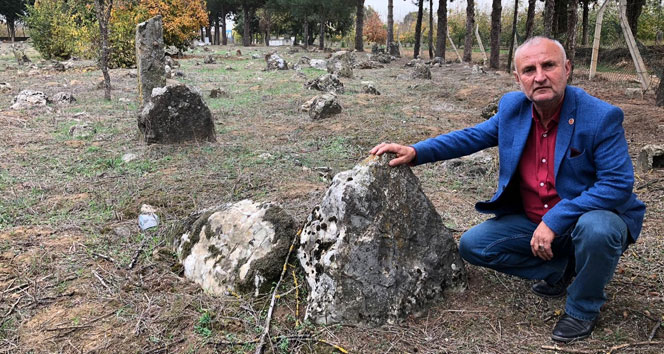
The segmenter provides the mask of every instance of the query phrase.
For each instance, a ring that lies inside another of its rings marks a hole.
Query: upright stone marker
[[[150,100],[153,87],[154,88],[166,86],[165,57],[162,21],[162,17],[159,15],[144,22],[138,24],[136,28],[136,57],[138,77],[139,103],[141,108]]]
[[[395,155],[387,154],[380,157],[371,157],[352,169],[336,175],[321,204],[314,208],[301,233],[298,257],[305,272],[309,289],[306,317],[319,324],[341,323],[378,325],[394,322],[411,314],[417,314],[442,297],[444,289],[460,289],[466,286],[466,273],[454,239],[430,201],[423,192],[417,178],[408,166],[389,167],[388,162]]]

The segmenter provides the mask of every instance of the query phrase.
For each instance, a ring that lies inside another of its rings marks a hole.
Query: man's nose
[[[536,82],[542,82],[546,80],[546,74],[545,76],[544,71],[541,67],[537,67],[536,69],[535,78],[534,78]]]

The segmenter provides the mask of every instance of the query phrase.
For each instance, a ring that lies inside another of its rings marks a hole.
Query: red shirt
[[[558,125],[562,104],[549,122],[547,127],[542,126],[537,113],[533,107],[532,115],[534,122],[532,126],[519,164],[520,186],[520,191],[523,205],[526,216],[532,221],[539,224],[544,214],[561,200],[555,188],[554,163],[554,155]]]

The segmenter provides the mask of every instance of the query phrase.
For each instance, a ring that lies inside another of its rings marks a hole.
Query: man
[[[586,338],[593,332],[601,306],[606,300],[604,288],[613,275],[619,259],[628,244],[636,241],[641,230],[645,207],[632,192],[634,178],[632,164],[622,126],[623,112],[618,108],[589,95],[581,89],[566,85],[571,65],[560,42],[543,37],[534,37],[522,44],[516,51],[514,76],[522,91],[508,93],[500,101],[498,111],[492,118],[473,127],[441,135],[410,146],[383,143],[371,149],[372,154],[394,153],[398,156],[389,163],[393,166],[406,163],[415,165],[458,157],[497,145],[500,157],[498,190],[490,201],[476,203],[476,210],[497,215],[462,234],[459,245],[460,254],[467,262],[525,278],[540,280],[531,287],[534,293],[546,297],[558,297],[567,294],[565,313],[553,328],[552,340],[567,342]]]

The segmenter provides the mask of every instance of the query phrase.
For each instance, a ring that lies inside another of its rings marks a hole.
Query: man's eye
[[[530,68],[525,68],[523,69],[523,73],[528,73],[533,71],[533,68],[532,68],[528,67]]]

